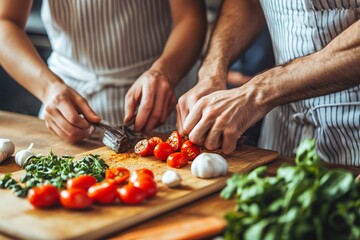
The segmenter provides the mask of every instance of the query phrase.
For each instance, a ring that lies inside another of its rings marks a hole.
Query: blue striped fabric
[[[265,119],[259,143],[259,147],[276,150],[281,154],[289,156],[294,156],[296,149],[302,139],[313,137],[317,138],[317,145],[318,153],[324,161],[338,164],[360,166],[360,85],[340,92],[296,102],[275,108],[269,113]],[[299,57],[311,54],[323,48],[339,34],[360,18],[360,0],[261,0],[261,2],[273,41],[273,45],[277,64],[282,64]]]

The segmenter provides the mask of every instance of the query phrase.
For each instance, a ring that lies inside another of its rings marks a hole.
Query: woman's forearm
[[[2,19],[0,22],[0,41],[3,45],[0,49],[0,65],[20,84],[28,90],[35,96],[43,102],[46,97],[46,90],[50,84],[62,81],[59,78],[49,70],[47,66],[39,55],[24,31],[18,25],[11,21]]]
[[[174,87],[177,83],[187,72],[193,65],[198,58],[202,49],[205,37],[207,23],[205,13],[205,7],[202,1],[196,1],[193,3],[180,3],[181,1],[172,6],[172,10],[174,22],[174,26],[166,44],[162,54],[158,60],[152,66],[153,69],[162,69],[168,77]]]

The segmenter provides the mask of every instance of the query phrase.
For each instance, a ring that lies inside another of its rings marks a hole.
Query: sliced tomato
[[[189,160],[194,160],[201,152],[201,147],[193,143],[189,140],[188,140],[183,143],[181,148],[181,152],[187,155]]]
[[[88,196],[90,197],[93,202],[101,204],[108,204],[114,202],[116,198],[117,194],[117,189],[115,185],[111,183],[109,183],[105,181],[106,182],[101,182],[94,185],[89,188],[88,192]]]
[[[134,148],[134,152],[138,154],[143,157],[151,154],[152,152],[151,147],[150,149],[150,145],[147,139],[142,139],[144,140],[141,140],[136,144]]]
[[[87,194],[87,193],[88,192],[83,189],[77,188],[73,188],[71,189],[63,190],[60,195],[60,201],[62,205],[63,206],[70,209],[84,209],[89,208],[92,204],[93,201],[90,198]]]
[[[150,198],[155,196],[157,192],[157,186],[156,182],[152,179],[148,178],[141,178],[141,177],[136,180],[136,181],[132,183],[134,186],[139,188],[143,190],[146,194],[146,198]]]
[[[119,199],[124,203],[127,204],[134,205],[139,204],[144,201],[146,197],[146,192],[141,189],[137,187],[136,187],[132,184],[128,184],[124,186],[117,191]]]
[[[49,185],[44,185],[39,187],[35,187],[29,190],[28,197],[29,202],[35,207],[38,208],[48,208],[56,206],[59,201],[60,195],[58,190],[55,186],[48,184]]]
[[[163,142],[163,140],[159,137],[151,137],[149,140],[150,148],[153,150],[158,143]]]
[[[130,175],[130,171],[127,169],[123,167],[119,167],[117,168],[110,168],[106,170],[106,177],[105,177],[107,182],[117,184],[121,184],[127,181]]]
[[[182,144],[182,139],[180,133],[177,131],[173,131],[171,135],[169,137],[166,142],[170,144],[172,147],[174,151],[176,151],[180,149]]]
[[[180,168],[188,164],[188,158],[187,154],[179,152],[177,152],[169,155],[167,159],[167,165],[173,168]]]
[[[73,189],[77,188],[82,189],[87,191],[92,185],[96,184],[96,178],[92,176],[86,175],[79,175],[81,176],[67,180],[66,184],[66,188],[69,189]]]
[[[166,161],[167,157],[174,151],[172,146],[168,143],[162,142],[158,144],[157,144],[155,148],[154,149],[154,156],[158,159],[164,161]]]
[[[155,177],[154,173],[150,170],[146,168],[142,168],[140,169],[136,169],[133,173],[133,174],[137,174],[137,175],[141,174],[145,174],[149,175],[153,180]]]

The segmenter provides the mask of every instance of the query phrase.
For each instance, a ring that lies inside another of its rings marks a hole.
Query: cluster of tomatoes
[[[183,141],[178,131],[173,131],[172,133],[165,142],[159,137],[153,137],[149,139],[144,139],[140,141],[136,144],[133,151],[143,157],[148,156],[154,156],[158,159],[162,161],[166,161],[167,165],[173,168],[180,168],[186,165],[190,161],[195,159],[201,152],[201,148],[197,145],[193,143],[189,140]]]
[[[121,203],[133,205],[142,203],[145,199],[150,198],[155,196],[157,192],[157,185],[154,178],[154,173],[150,170],[145,168],[135,170],[130,177],[130,172],[127,168],[119,167],[117,168],[109,168],[106,172],[105,181],[97,183],[95,178],[93,176],[83,175],[68,180],[66,184],[66,189],[60,191],[54,186],[49,184],[30,189],[28,195],[29,202],[34,206],[38,208],[48,208],[56,206],[60,203],[63,207],[77,210],[90,208],[93,203],[100,204],[110,204],[114,203],[119,199]]]

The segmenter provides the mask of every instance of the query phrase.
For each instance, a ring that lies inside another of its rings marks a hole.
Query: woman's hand
[[[150,69],[141,75],[130,88],[125,97],[125,123],[127,123],[134,115],[136,107],[139,105],[135,122],[135,130],[137,131],[144,130],[145,132],[149,132],[158,126],[166,122],[168,116],[175,107],[176,100],[174,91],[169,79],[164,73]]]
[[[60,137],[71,143],[79,142],[80,141],[91,136],[95,129],[90,122],[98,122],[102,119],[96,115],[90,107],[85,99],[74,90],[63,83],[54,83],[47,89],[46,96],[44,103],[44,117],[47,128],[55,134]],[[80,116],[81,113],[84,117]]]

